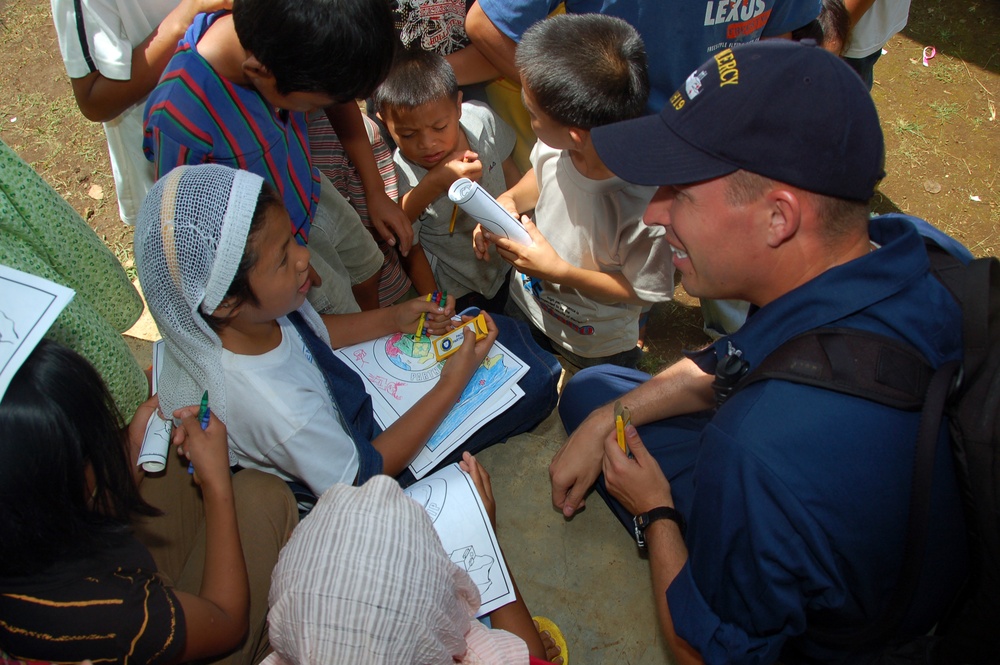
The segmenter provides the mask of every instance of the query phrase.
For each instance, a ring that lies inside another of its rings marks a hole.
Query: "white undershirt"
[[[222,363],[225,372],[227,421],[230,450],[234,452],[241,466],[269,471],[287,480],[299,480],[318,496],[335,483],[352,483],[359,469],[358,454],[345,422],[330,396],[323,375],[301,337],[286,317],[278,319],[282,334],[282,341],[275,349],[260,355],[242,355],[223,350]]]

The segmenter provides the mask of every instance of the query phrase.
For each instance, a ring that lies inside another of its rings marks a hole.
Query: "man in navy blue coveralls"
[[[553,502],[568,518],[581,509],[593,484],[632,532],[634,515],[641,517],[662,628],[678,663],[867,662],[873,654],[824,647],[805,635],[806,625],[818,617],[849,630],[874,620],[892,595],[902,556],[919,413],[903,412],[829,390],[776,380],[754,383],[716,408],[712,385],[718,362],[727,355],[751,369],[790,337],[818,327],[854,327],[904,340],[936,365],[961,356],[961,317],[959,308],[929,270],[923,235],[967,261],[969,251],[923,221],[899,214],[869,219],[867,203],[883,173],[884,145],[876,110],[862,82],[847,66],[820,48],[777,40],[721,50],[690,76],[661,114],[595,129],[592,136],[600,157],[615,174],[633,183],[661,186],[646,211],[645,222],[664,226],[686,291],[694,297],[749,300],[753,312],[742,329],[653,376],[603,365],[580,372],[566,386],[559,409],[570,436],[551,464]],[[929,630],[958,589],[966,570],[965,532],[946,432],[942,428],[937,454],[924,573],[897,638],[915,637]],[[634,460],[617,447],[611,401],[619,397],[633,415],[625,436]]]

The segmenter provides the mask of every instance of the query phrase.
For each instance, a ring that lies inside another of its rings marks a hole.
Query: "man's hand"
[[[660,506],[674,506],[670,486],[657,461],[649,453],[642,442],[634,426],[628,425],[625,429],[626,442],[633,456],[633,460],[619,447],[616,434],[613,432],[604,438],[604,455],[602,467],[608,491],[634,516]]]
[[[483,234],[485,240],[495,245],[500,256],[526,275],[556,283],[563,283],[563,278],[569,265],[558,254],[528,217],[523,215],[520,222],[532,239],[533,244],[529,246],[512,241],[508,238],[498,237],[484,229]]]
[[[601,407],[585,420],[567,440],[553,458],[549,468],[553,505],[562,512],[566,518],[570,518],[585,507],[586,496],[596,481],[601,471],[604,454],[603,442],[606,435],[613,430],[614,421],[609,407]]]
[[[384,192],[376,192],[366,196],[369,219],[382,238],[390,245],[396,245],[402,256],[407,256],[412,246],[413,240],[413,229],[410,221],[403,209]]]

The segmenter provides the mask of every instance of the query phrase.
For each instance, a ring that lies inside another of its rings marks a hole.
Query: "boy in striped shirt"
[[[395,37],[389,7],[381,0],[235,0],[232,11],[197,15],[146,104],[143,148],[159,178],[177,165],[213,162],[255,172],[279,191],[289,212],[296,240],[312,250],[313,283],[308,299],[321,314],[359,311],[358,302],[376,298],[383,255],[353,208],[311,162],[305,112],[369,95],[389,70]]]

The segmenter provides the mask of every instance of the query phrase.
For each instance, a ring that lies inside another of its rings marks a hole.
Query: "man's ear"
[[[769,214],[769,222],[767,232],[767,241],[770,247],[777,247],[793,237],[798,231],[801,223],[802,209],[802,202],[796,192],[782,188],[774,188],[764,196]]]

